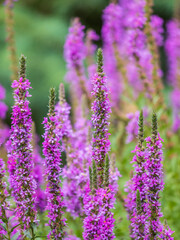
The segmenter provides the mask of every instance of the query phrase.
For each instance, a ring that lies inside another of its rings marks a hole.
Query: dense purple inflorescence
[[[50,95],[49,110],[48,117],[43,119],[45,120],[43,122],[45,131],[44,136],[43,149],[43,153],[45,157],[46,176],[47,182],[46,192],[47,194],[47,206],[49,222],[48,224],[51,230],[48,235],[48,239],[62,239],[65,234],[64,232],[65,220],[62,215],[63,214],[62,209],[63,205],[62,198],[63,195],[61,189],[60,182],[61,184],[60,178],[62,170],[61,169],[62,160],[61,159],[62,148],[60,142],[59,132],[57,129],[58,121],[54,111],[55,99],[55,90],[51,88]]]
[[[91,239],[95,240],[108,239],[114,239],[115,237],[113,233],[114,223],[113,213],[110,211],[114,206],[115,199],[113,190],[110,185],[108,188],[99,188],[94,190],[96,191],[92,194],[90,189],[87,186],[86,193],[83,200],[84,206],[84,211],[87,217],[84,220],[84,228],[85,230],[83,234],[83,238],[86,240],[91,240]]]
[[[34,199],[36,185],[32,173],[32,169],[33,165],[32,158],[32,149],[31,140],[32,136],[31,131],[32,126],[31,111],[29,107],[29,101],[26,99],[31,96],[28,91],[31,88],[29,80],[22,77],[20,77],[19,81],[15,80],[12,85],[12,88],[14,88],[14,97],[15,103],[13,107],[12,116],[12,123],[10,133],[10,138],[8,144],[8,165],[10,176],[10,180],[12,191],[13,196],[15,200],[16,206],[16,215],[21,225],[21,230],[27,230],[32,227],[32,225],[36,223],[36,212],[34,207],[35,197]]]
[[[92,159],[94,159],[97,165],[97,167],[99,175],[99,179],[98,181],[101,186],[102,182],[102,179],[104,167],[105,159],[106,155],[110,149],[110,142],[108,138],[109,136],[108,130],[110,113],[111,112],[110,103],[108,96],[107,81],[106,77],[103,72],[102,65],[101,68],[97,74],[95,74],[92,80],[93,86],[92,96],[94,97],[94,101],[92,105],[92,111],[93,113],[91,119],[93,127],[92,148]]]
[[[109,210],[113,208],[115,200],[115,194],[117,190],[116,179],[110,176],[109,158],[106,156],[110,148],[110,143],[108,137],[109,135],[108,130],[109,122],[108,122],[110,110],[110,105],[108,95],[108,91],[106,85],[106,78],[103,71],[103,59],[102,52],[99,48],[98,53],[98,65],[97,74],[94,75],[93,82],[93,90],[92,94],[94,97],[94,101],[92,104],[92,109],[93,113],[91,119],[93,127],[92,148],[92,170],[90,166],[89,172],[90,184],[86,186],[86,192],[83,200],[85,217],[83,222],[84,228],[83,236],[85,240],[98,239],[114,239],[115,237],[113,232],[114,226],[114,222],[113,213]],[[111,180],[114,185],[110,185]]]

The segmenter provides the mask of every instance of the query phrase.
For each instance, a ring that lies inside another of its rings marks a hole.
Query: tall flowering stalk
[[[128,185],[128,196],[126,200],[125,201],[125,205],[129,214],[129,218],[131,222],[131,228],[130,226],[132,240],[133,239],[145,239],[146,236],[148,236],[148,205],[146,200],[147,198],[147,186],[146,182],[147,174],[145,170],[145,165],[147,157],[147,153],[143,145],[144,140],[143,117],[143,112],[141,111],[139,118],[138,144],[133,152],[136,154],[134,157],[132,161],[134,164],[134,172],[133,176]]]
[[[160,207],[161,205],[159,201],[160,196],[159,195],[160,191],[162,191],[164,187],[163,177],[162,164],[163,158],[162,145],[162,141],[163,141],[160,137],[158,133],[157,124],[157,117],[155,113],[154,113],[152,117],[152,136],[147,138],[146,137],[147,146],[147,150],[149,153],[149,157],[146,163],[147,174],[148,194],[147,196],[149,204],[150,214],[150,239],[152,240],[157,238],[158,230],[160,226],[160,217],[162,217],[162,215]]]
[[[115,189],[113,184],[111,186],[109,157],[107,155],[110,147],[110,143],[108,139],[108,127],[109,123],[108,121],[110,110],[110,106],[108,96],[108,91],[106,85],[106,79],[103,70],[103,60],[102,51],[100,48],[97,55],[98,57],[98,65],[97,74],[94,75],[93,82],[93,93],[92,93],[95,98],[92,106],[93,114],[91,119],[93,124],[94,132],[92,140],[92,167],[89,168],[89,177],[90,181],[86,188],[86,193],[83,200],[84,206],[84,212],[86,216],[84,220],[84,229],[83,236],[85,240],[97,239],[114,239],[115,237],[113,231],[114,226],[114,222],[113,213],[109,210],[114,207],[115,197]]]
[[[48,117],[44,119],[43,123],[45,131],[44,136],[43,149],[43,153],[45,157],[46,174],[47,184],[46,190],[47,194],[47,206],[49,221],[49,225],[51,230],[48,235],[48,239],[63,239],[65,235],[64,229],[65,225],[65,220],[63,217],[62,207],[63,207],[62,197],[62,193],[60,183],[61,183],[60,179],[61,173],[61,155],[62,149],[60,144],[60,140],[57,129],[57,118],[55,114],[55,89],[51,87],[50,91],[49,108]]]
[[[103,58],[102,51],[103,50],[99,49],[97,54],[98,58],[98,67],[97,72],[94,76],[92,80],[93,86],[92,96],[94,97],[94,101],[92,105],[92,110],[93,112],[91,120],[93,125],[92,152],[92,157],[95,161],[97,166],[98,174],[98,182],[99,186],[103,186],[103,178],[105,159],[106,155],[110,149],[110,142],[108,138],[109,136],[108,130],[110,113],[111,112],[109,99],[108,96],[108,90],[106,84],[107,84],[107,80],[105,75],[103,71]]]
[[[64,48],[64,53],[65,59],[67,63],[68,72],[67,77],[66,77],[68,81],[72,83],[72,86],[75,90],[76,88],[75,99],[72,99],[77,102],[77,106],[79,104],[78,100],[81,99],[82,94],[86,94],[87,99],[90,106],[90,98],[89,94],[87,90],[87,86],[86,82],[87,80],[85,76],[85,70],[83,64],[86,54],[86,48],[84,42],[84,31],[83,31],[85,27],[82,25],[78,18],[75,18],[72,23],[72,25],[69,30],[69,34],[68,34]],[[74,91],[72,91],[72,94],[74,94]]]
[[[33,162],[32,161],[32,149],[31,140],[32,136],[31,131],[32,126],[31,111],[29,107],[29,102],[27,98],[31,96],[28,90],[31,88],[29,80],[25,76],[25,58],[22,54],[20,61],[20,79],[17,81],[16,79],[12,84],[12,88],[14,88],[14,98],[15,102],[13,107],[12,116],[12,123],[10,133],[10,138],[8,144],[8,164],[10,175],[10,181],[12,190],[12,194],[14,198],[16,205],[15,212],[20,224],[21,228],[21,235],[25,236],[24,235],[24,230],[29,231],[33,239],[35,239],[34,227],[36,224],[36,213],[34,205],[35,201],[34,195],[36,186],[32,173]]]

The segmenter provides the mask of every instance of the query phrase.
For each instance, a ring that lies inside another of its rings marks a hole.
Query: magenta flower
[[[62,209],[64,205],[62,201],[62,197],[63,195],[61,189],[60,183],[61,183],[60,179],[61,173],[61,155],[62,149],[60,143],[59,131],[57,131],[57,126],[58,122],[55,113],[54,109],[55,103],[55,90],[53,87],[50,91],[49,111],[47,119],[45,117],[43,122],[45,131],[44,136],[43,149],[43,153],[45,157],[46,174],[47,184],[46,190],[47,196],[47,206],[49,222],[48,224],[51,230],[48,235],[48,239],[54,238],[55,239],[62,239],[65,234],[64,232],[65,220],[62,215],[63,214]]]
[[[180,45],[179,40],[180,34],[180,30],[179,23],[175,20],[173,20],[168,23],[167,28],[168,36],[166,41],[165,46],[168,62],[168,68],[169,66],[168,73],[168,79],[173,87],[176,88],[178,84],[179,68],[179,63]]]
[[[94,159],[97,165],[97,167],[99,175],[99,183],[101,186],[102,182],[103,169],[104,167],[106,154],[107,154],[110,148],[110,142],[108,138],[109,136],[108,130],[110,113],[111,112],[109,99],[108,97],[107,80],[102,68],[103,66],[102,60],[103,61],[102,57],[102,53],[99,49],[98,54],[98,73],[94,75],[93,80],[92,78],[93,87],[92,96],[94,97],[94,101],[92,105],[92,109],[93,113],[91,119],[93,127],[92,149],[92,159]]]
[[[83,202],[84,204],[84,211],[87,217],[84,220],[84,227],[83,238],[86,240],[91,240],[114,239],[115,237],[112,230],[114,227],[114,221],[113,214],[110,210],[114,205],[115,200],[114,196],[114,192],[110,185],[108,186],[110,187],[103,189],[105,188],[101,188],[95,189],[95,193],[91,194],[90,189],[87,187]]]
[[[35,203],[35,191],[36,185],[32,173],[33,162],[32,161],[32,149],[31,140],[32,136],[31,131],[32,126],[31,111],[29,107],[29,102],[27,98],[31,96],[28,90],[31,88],[29,80],[24,77],[20,77],[19,81],[15,80],[12,84],[12,88],[14,88],[14,99],[15,101],[12,112],[12,123],[10,133],[10,138],[8,144],[8,166],[10,174],[10,182],[12,190],[12,194],[14,198],[16,205],[16,215],[21,225],[21,230],[27,230],[31,229],[32,235],[33,237],[33,225],[36,224],[36,213],[34,205]],[[25,59],[22,55],[21,60],[23,67],[25,67]],[[25,69],[22,70],[25,71]]]
[[[108,130],[109,122],[108,122],[110,110],[110,105],[108,97],[108,91],[106,85],[106,79],[103,70],[103,60],[102,51],[100,48],[97,55],[98,57],[98,65],[97,72],[93,79],[93,90],[92,94],[94,97],[94,101],[92,105],[92,109],[93,113],[91,119],[93,127],[92,150],[92,154],[91,159],[92,163],[92,167],[89,168],[89,177],[90,183],[87,184],[85,194],[83,200],[85,217],[83,223],[84,228],[83,237],[85,240],[102,239],[114,239],[115,237],[113,232],[114,226],[114,221],[113,214],[111,211],[114,205],[115,199],[115,194],[117,190],[117,180],[119,172],[115,171],[110,172],[109,158],[107,155],[110,147],[110,143],[108,137],[109,135]]]

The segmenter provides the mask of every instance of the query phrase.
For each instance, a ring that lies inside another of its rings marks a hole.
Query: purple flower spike
[[[92,110],[93,112],[91,120],[93,125],[93,132],[94,130],[93,136],[92,143],[93,141],[92,150],[92,157],[95,161],[96,162],[99,175],[99,179],[98,181],[101,186],[102,182],[103,176],[103,171],[105,160],[106,155],[110,149],[110,142],[108,138],[109,136],[108,130],[110,113],[111,112],[109,99],[108,97],[107,80],[105,75],[103,71],[103,61],[102,50],[98,49],[98,73],[94,75],[93,80],[92,78],[93,87],[92,96],[94,97],[94,101],[92,105]]]
[[[62,209],[63,205],[62,198],[63,195],[61,189],[60,183],[61,183],[60,179],[61,173],[61,156],[62,148],[61,148],[59,135],[57,130],[57,126],[58,122],[55,113],[54,109],[55,103],[55,90],[53,87],[50,91],[50,95],[49,108],[48,118],[44,118],[43,122],[45,131],[44,136],[43,149],[43,153],[45,157],[46,174],[47,184],[46,190],[47,196],[47,208],[48,212],[49,224],[51,230],[48,235],[48,239],[54,239],[59,240],[64,238],[65,232],[64,233],[65,220],[62,215],[63,215]]]
[[[32,137],[31,130],[32,126],[31,111],[29,107],[29,102],[26,97],[30,97],[29,91],[30,87],[31,89],[29,80],[25,78],[25,57],[21,55],[20,63],[21,61],[20,77],[19,81],[15,80],[12,84],[12,88],[14,88],[14,97],[15,103],[13,107],[12,116],[12,123],[10,133],[10,138],[8,144],[8,166],[10,174],[10,182],[12,190],[16,205],[16,215],[20,223],[22,232],[23,235],[23,230],[27,230],[31,229],[32,235],[33,237],[33,225],[36,224],[36,213],[34,205],[35,201],[35,191],[36,185],[32,173],[33,164],[32,159],[32,148],[31,141]]]

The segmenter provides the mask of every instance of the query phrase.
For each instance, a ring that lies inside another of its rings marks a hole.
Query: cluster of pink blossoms
[[[133,159],[132,163],[134,163],[134,173],[132,178],[127,185],[127,189],[128,195],[125,201],[125,205],[128,213],[128,217],[131,222],[131,237],[134,239],[165,239],[161,236],[169,235],[170,239],[175,239],[171,236],[172,232],[169,227],[165,228],[160,221],[160,218],[163,216],[161,210],[161,205],[159,200],[160,194],[164,187],[163,177],[162,162],[163,161],[162,142],[163,141],[160,137],[157,131],[157,119],[156,114],[153,114],[152,121],[152,137],[149,137],[144,140],[143,123],[143,116],[142,111],[139,118],[138,144],[133,152],[136,154]],[[143,142],[145,141],[145,147]]]
[[[64,228],[65,224],[65,220],[63,217],[62,207],[63,207],[62,197],[63,195],[61,189],[60,182],[60,178],[62,170],[61,163],[62,162],[61,157],[62,149],[60,145],[60,140],[59,133],[57,130],[57,117],[55,114],[55,89],[52,88],[50,91],[49,110],[48,117],[44,119],[43,123],[45,129],[43,147],[43,153],[45,157],[46,178],[47,182],[46,192],[47,194],[47,206],[49,221],[49,225],[51,230],[48,236],[48,239],[54,238],[55,239],[61,239],[65,236]]]
[[[22,230],[29,229],[32,224],[36,223],[36,213],[34,205],[35,201],[35,191],[36,185],[32,173],[33,161],[32,161],[31,128],[32,126],[31,111],[29,107],[29,102],[27,98],[31,96],[28,91],[30,88],[30,83],[28,79],[20,77],[19,81],[15,80],[12,85],[12,88],[14,88],[14,97],[15,103],[13,108],[12,117],[12,123],[10,133],[10,138],[8,144],[8,165],[10,176],[10,180],[12,191],[13,196],[16,204],[16,215],[21,225]]]

